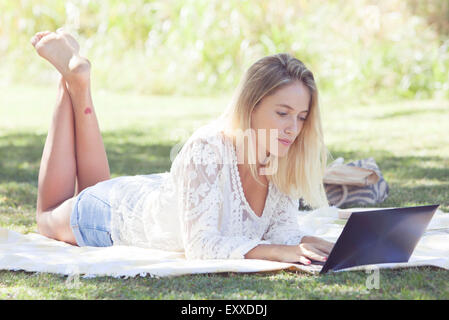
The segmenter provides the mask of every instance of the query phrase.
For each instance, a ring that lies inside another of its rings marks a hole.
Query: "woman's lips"
[[[286,146],[288,146],[292,143],[288,140],[282,139],[277,139],[281,142],[280,143]]]

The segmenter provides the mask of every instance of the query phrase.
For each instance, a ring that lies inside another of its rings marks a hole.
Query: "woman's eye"
[[[288,113],[280,112],[275,112],[282,117],[286,116],[287,114]],[[307,119],[305,118],[301,118],[300,116],[299,120],[304,121]]]

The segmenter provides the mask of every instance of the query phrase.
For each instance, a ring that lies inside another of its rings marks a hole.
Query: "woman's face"
[[[291,145],[299,134],[303,126],[305,119],[308,114],[308,108],[310,100],[310,96],[309,89],[304,85],[302,81],[294,81],[294,82],[278,90],[272,95],[264,97],[254,109],[251,116],[251,128],[255,130],[258,152],[265,152],[266,155],[272,154],[279,157],[286,156]],[[264,129],[266,138],[258,134],[259,129]],[[270,129],[275,129],[270,140]]]

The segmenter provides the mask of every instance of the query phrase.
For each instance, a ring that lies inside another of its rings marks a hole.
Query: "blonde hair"
[[[274,174],[267,175],[267,179],[273,182],[280,191],[297,199],[302,198],[305,204],[313,208],[329,206],[323,183],[323,179],[329,153],[323,141],[323,133],[318,102],[318,93],[312,72],[299,60],[287,53],[280,53],[265,57],[257,61],[247,70],[235,92],[231,101],[224,113],[220,116],[225,133],[234,139],[237,131],[251,129],[251,115],[254,109],[263,98],[272,94],[281,88],[295,81],[301,81],[309,90],[311,96],[308,115],[303,124],[302,130],[290,147],[286,156],[276,159],[276,169],[270,172]],[[249,163],[252,175],[259,183],[256,164]],[[254,158],[255,146],[249,138],[249,154]],[[273,154],[268,160],[267,169],[274,165]]]

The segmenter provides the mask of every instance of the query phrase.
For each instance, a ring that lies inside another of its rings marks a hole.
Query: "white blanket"
[[[292,270],[300,270],[310,273],[317,273],[321,267],[311,267],[297,264],[283,263],[261,260],[186,260],[183,253],[162,251],[137,247],[117,246],[100,248],[96,247],[82,247],[72,246],[63,242],[50,239],[36,233],[22,234],[0,227],[0,270],[22,270],[30,272],[43,272],[60,274],[72,276],[79,275],[85,278],[99,276],[128,277],[148,275],[158,277],[205,273],[234,272],[255,272],[272,271],[285,269]],[[381,268],[398,268],[418,266],[433,266],[449,270],[449,214],[437,210],[425,234],[421,239],[411,257],[408,263],[394,263],[348,268],[340,271],[361,270],[371,270],[376,267]],[[330,207],[307,212],[301,212],[299,219],[300,224],[306,233],[324,238],[330,241],[336,241],[344,226],[345,220],[338,219],[338,208]]]

